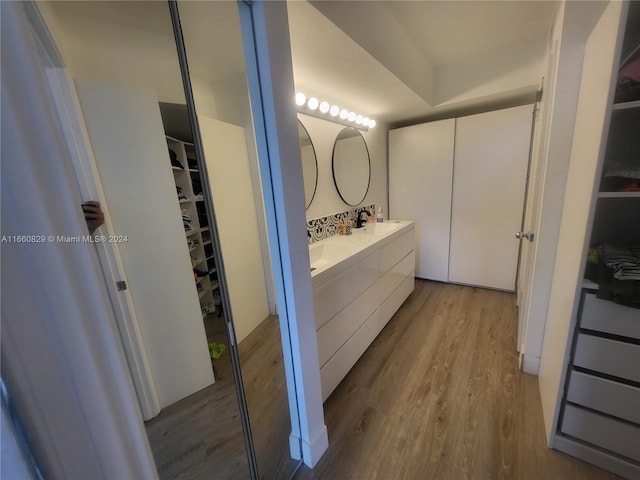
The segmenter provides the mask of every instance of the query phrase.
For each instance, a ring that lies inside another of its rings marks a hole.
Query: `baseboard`
[[[308,467],[313,468],[317,463],[328,448],[328,434],[326,424],[318,435],[309,443],[301,439],[302,457],[303,461]]]
[[[539,372],[540,366],[540,361],[541,361],[540,357],[524,354],[521,357],[521,369],[523,372],[537,376]]]
[[[578,458],[588,463],[592,464],[630,480],[640,478],[640,465],[632,463],[621,458],[610,455],[599,449],[587,445],[562,435],[555,435],[554,448],[559,451]]]
[[[301,444],[302,442],[300,437],[296,435],[292,432],[289,436],[290,452],[291,457],[295,460],[300,460],[302,457],[302,449]]]

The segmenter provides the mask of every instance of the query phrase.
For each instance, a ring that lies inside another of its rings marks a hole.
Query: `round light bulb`
[[[335,117],[339,114],[340,108],[336,105],[332,105],[329,111],[329,112],[331,116]]]
[[[340,118],[344,120],[346,120],[349,114],[349,113],[346,109],[342,109],[339,114]]]
[[[322,103],[321,101],[319,108],[322,113],[326,113],[328,112],[330,108],[330,104],[328,102],[324,101]]]
[[[363,124],[363,116],[361,115],[357,115],[356,118],[355,122],[359,125]]]
[[[369,122],[369,128],[374,128],[376,125],[376,121],[372,119]]]
[[[354,112],[349,112],[347,119],[352,122],[355,121],[356,117],[356,113]]]
[[[319,104],[319,100],[315,97],[310,97],[307,104],[308,106],[311,110],[315,110],[318,108]]]
[[[369,127],[370,121],[371,120],[367,117],[364,117],[362,123],[364,126]]]
[[[306,102],[306,96],[304,93],[300,92],[297,92],[295,98],[296,105],[301,106],[303,106]]]

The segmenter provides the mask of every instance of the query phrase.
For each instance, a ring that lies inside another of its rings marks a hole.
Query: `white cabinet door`
[[[521,227],[530,141],[533,106],[528,105],[463,117],[457,120],[456,129],[449,268],[449,280],[453,282],[512,291],[515,287],[519,248],[519,242],[513,236]]]
[[[392,130],[389,134],[389,214],[391,219],[411,220],[415,221],[416,239],[416,277],[448,282],[450,221],[455,118]]]
[[[117,86],[99,82],[75,80],[84,119],[115,232],[106,232],[102,226],[95,234],[113,234],[127,236],[127,241],[117,245],[121,254],[136,315],[161,407],[167,406],[213,383],[214,379],[186,241],[157,98],[154,91],[145,88]]]

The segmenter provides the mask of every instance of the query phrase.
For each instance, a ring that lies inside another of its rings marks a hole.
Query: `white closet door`
[[[157,98],[153,90],[139,87],[125,87],[98,82],[75,80],[84,119],[115,231],[107,233],[102,226],[95,234],[127,235],[127,241],[118,244],[125,268],[129,288],[161,407],[167,406],[213,383],[214,379],[186,241]]]
[[[389,218],[415,221],[416,239],[416,277],[442,281],[448,281],[450,219],[452,186],[453,155],[455,118],[392,130],[389,134]]]
[[[515,289],[519,244],[514,235],[521,227],[529,150],[533,106],[528,105],[459,118],[456,127],[453,194],[452,207],[449,276],[451,282],[480,286],[511,291]]]

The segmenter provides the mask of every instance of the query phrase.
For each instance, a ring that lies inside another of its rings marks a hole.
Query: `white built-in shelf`
[[[631,101],[627,102],[617,103],[613,105],[613,111],[640,108],[640,100],[635,100],[637,101]]]
[[[212,282],[211,289],[212,291],[217,289],[219,286],[219,282],[215,281],[216,282]]]
[[[582,286],[584,289],[597,290],[599,289],[599,284],[590,280],[584,278]]]
[[[640,198],[640,192],[599,192],[598,197],[601,198]]]
[[[198,195],[194,197],[194,201],[198,202],[200,201],[204,201],[204,197],[202,195]]]
[[[189,172],[199,173],[199,170],[197,169],[189,168],[189,170],[188,168]]]
[[[193,200],[189,199],[180,199],[179,202],[180,204],[193,202]]]
[[[172,169],[174,173],[180,172],[184,172],[185,170],[178,167],[176,167],[172,165]]]
[[[207,261],[213,259],[214,255],[211,255],[207,257],[206,258],[205,260]]]

